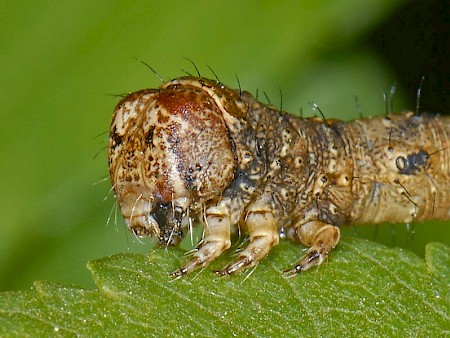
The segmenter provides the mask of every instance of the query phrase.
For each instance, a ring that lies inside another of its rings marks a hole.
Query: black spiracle
[[[429,158],[429,154],[423,150],[418,151],[420,152],[409,154],[406,158],[402,156],[397,157],[396,161],[396,165],[399,170],[399,173],[405,175],[413,175],[420,171],[427,163]]]

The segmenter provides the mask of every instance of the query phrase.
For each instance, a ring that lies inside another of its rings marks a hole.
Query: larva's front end
[[[204,90],[184,84],[169,82],[159,89],[142,90],[128,95],[122,99],[116,107],[110,131],[109,154],[109,168],[112,185],[127,227],[138,236],[157,236],[162,244],[175,244],[184,236],[192,218],[200,214],[207,203],[221,194],[233,178],[236,162],[233,149],[221,111],[210,95]]]

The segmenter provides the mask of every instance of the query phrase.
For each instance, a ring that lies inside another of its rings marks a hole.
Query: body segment
[[[407,113],[346,122],[315,118],[301,119],[261,103],[248,93],[232,90],[215,81],[192,77],[184,77],[165,83],[157,90],[145,90],[128,95],[117,105],[111,127],[109,160],[111,181],[127,226],[136,234],[158,236],[162,244],[174,244],[186,233],[189,226],[196,220],[205,224],[204,237],[190,261],[174,272],[173,276],[181,276],[208,264],[230,247],[232,233],[238,231],[248,233],[250,241],[237,260],[217,273],[231,274],[256,265],[283,236],[310,246],[307,255],[285,274],[290,276],[320,263],[339,242],[340,227],[356,224],[391,222],[407,222],[431,219],[450,219],[450,156],[449,152],[450,118],[423,114]]]

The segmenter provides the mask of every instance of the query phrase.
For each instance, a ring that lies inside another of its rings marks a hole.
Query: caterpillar
[[[283,237],[300,242],[309,248],[293,267],[283,272],[287,278],[321,264],[340,240],[340,227],[344,226],[385,222],[407,222],[450,218],[450,155],[449,150],[450,118],[423,113],[409,112],[355,120],[347,122],[316,117],[308,118],[297,117],[260,102],[247,92],[231,89],[218,81],[186,75],[163,84],[157,89],[144,89],[125,96],[115,108],[109,135],[109,170],[111,183],[127,227],[137,236],[155,236],[163,245],[175,245],[184,237],[194,222],[201,222],[204,226],[203,237],[193,255],[183,266],[171,273],[172,277],[180,277],[209,264],[231,246],[231,236],[237,232],[248,233],[249,243],[234,262],[216,272],[220,275],[230,275],[257,265]]]

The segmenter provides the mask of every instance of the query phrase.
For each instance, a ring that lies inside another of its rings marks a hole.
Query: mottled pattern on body
[[[230,89],[217,81],[193,77],[182,77],[166,83],[159,88],[139,91],[124,97],[116,107],[110,133],[109,167],[112,184],[127,226],[138,236],[157,236],[163,245],[176,244],[197,220],[205,225],[204,236],[192,258],[172,275],[178,277],[208,264],[230,247],[232,233],[239,231],[249,234],[249,243],[234,262],[220,270],[218,274],[231,274],[256,265],[283,236],[310,246],[307,254],[291,269],[284,272],[288,277],[321,263],[339,241],[341,226],[385,222],[408,222],[432,219],[450,219],[450,155],[449,150],[450,118],[410,112],[346,122],[316,118],[298,118],[259,102],[249,93]]]

